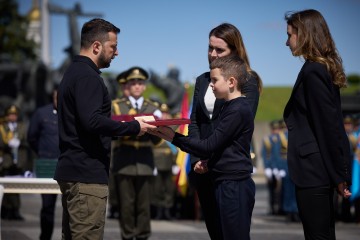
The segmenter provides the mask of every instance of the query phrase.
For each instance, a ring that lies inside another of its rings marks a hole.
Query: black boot
[[[301,222],[301,220],[299,216],[299,214],[294,212],[294,213],[291,214],[291,222],[297,222],[295,223]]]
[[[12,220],[19,221],[24,221],[24,217],[20,214],[19,209],[12,209]]]
[[[157,207],[156,212],[155,218],[153,219],[158,220],[164,219],[163,218],[163,208],[161,207]]]
[[[119,218],[119,214],[117,206],[111,206],[109,212],[108,220],[109,219],[117,219]]]
[[[164,211],[164,219],[169,220],[173,220],[173,218],[170,211],[170,208],[165,208]]]
[[[10,219],[10,215],[9,215],[11,211],[10,210],[9,208],[3,207],[1,209],[1,219],[8,220]]]

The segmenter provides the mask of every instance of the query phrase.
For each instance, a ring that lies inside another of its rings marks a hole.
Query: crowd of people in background
[[[263,161],[264,174],[268,191],[268,214],[276,216],[284,216],[287,222],[300,222],[295,195],[295,187],[289,176],[287,157],[287,146],[288,142],[287,129],[286,125],[282,119],[278,120],[274,120],[269,123],[270,134],[263,137],[261,146],[261,157]],[[359,171],[360,167],[360,114],[351,114],[344,117],[344,126],[349,139],[350,145],[352,173],[352,187],[354,195],[348,199],[334,194],[335,220],[347,223],[360,223],[360,176]]]
[[[350,146],[351,161],[350,163],[352,174],[352,185],[350,188],[353,195],[348,199],[339,196],[335,196],[334,202],[335,206],[335,216],[336,220],[346,222],[354,222],[358,224],[360,223],[360,114],[354,114],[350,115],[346,115],[344,118],[344,126],[349,140]]]
[[[269,214],[274,215],[285,215],[288,222],[300,222],[295,196],[295,187],[290,178],[288,169],[287,158],[288,135],[286,126],[283,120],[275,120],[270,123],[271,133],[263,138],[262,145],[262,150],[261,150],[264,168],[264,172],[268,189],[269,210]]]
[[[0,175],[9,177],[22,176],[26,170],[31,170],[31,158],[26,135],[27,133],[27,123],[23,122],[19,115],[21,115],[19,106],[11,105],[5,108],[4,117],[0,125]],[[20,212],[21,202],[20,195],[15,193],[4,193],[1,209],[1,218],[9,220],[24,220],[24,218]]]

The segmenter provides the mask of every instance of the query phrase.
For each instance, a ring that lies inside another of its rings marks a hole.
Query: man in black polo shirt
[[[63,216],[62,239],[103,239],[106,207],[108,192],[108,182],[110,158],[110,149],[111,137],[127,135],[142,135],[149,128],[156,128],[140,120],[123,123],[110,120],[111,100],[100,73],[99,69],[109,67],[112,60],[118,55],[117,46],[117,35],[121,29],[102,19],[94,19],[84,24],[81,31],[81,44],[80,55],[74,57],[73,61],[65,73],[58,91],[59,137],[60,155],[55,173],[54,179],[58,181],[62,194]]]

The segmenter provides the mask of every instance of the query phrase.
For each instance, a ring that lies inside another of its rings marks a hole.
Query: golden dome
[[[39,0],[33,0],[32,3],[32,7],[28,14],[28,19],[31,21],[40,21],[40,16],[41,12],[39,6]]]
[[[33,7],[30,11],[28,15],[29,20],[32,21],[40,21],[40,9],[37,7]]]

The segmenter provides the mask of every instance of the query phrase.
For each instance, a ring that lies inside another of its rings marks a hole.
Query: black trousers
[[[220,182],[216,183],[215,190],[216,199],[220,218],[220,222],[224,240],[234,240],[238,239],[245,240],[250,240],[250,233],[251,219],[254,206],[255,202],[255,184],[252,178],[249,178],[244,180],[224,180]]]
[[[190,182],[195,188],[197,192],[203,215],[206,227],[210,237],[210,239],[215,240],[223,240],[222,235],[216,202],[214,185],[209,173],[202,174],[198,174],[193,171],[189,172],[189,178]]]
[[[51,239],[53,232],[54,226],[55,208],[56,204],[57,194],[43,194],[41,195],[42,201],[42,206],[40,214],[40,221],[41,227],[40,240],[51,240]]]
[[[302,188],[296,187],[296,198],[298,206],[299,214],[303,225],[304,235],[306,240],[335,240],[335,219],[334,212],[333,199],[334,189],[328,186],[322,186],[324,187],[306,188]]]

